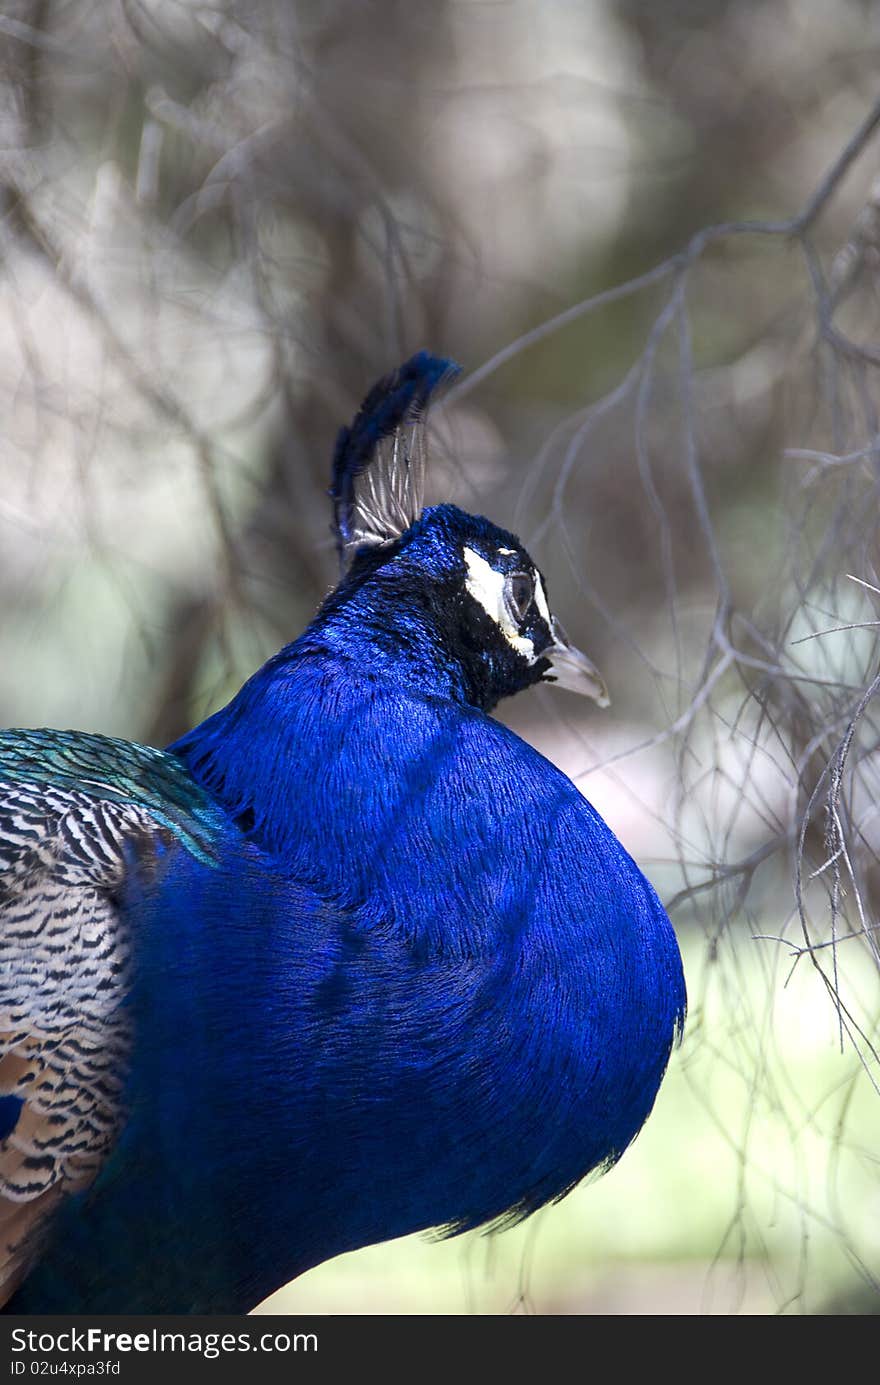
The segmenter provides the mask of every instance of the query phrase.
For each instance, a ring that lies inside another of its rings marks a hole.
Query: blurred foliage
[[[692,1013],[687,1035],[648,1128],[617,1171],[525,1229],[488,1242],[378,1249],[301,1281],[284,1301],[440,1309],[602,1311],[874,1311],[880,1248],[863,1209],[877,1204],[878,824],[876,645],[880,207],[875,130],[880,19],[867,2],[649,0],[506,0],[219,0],[7,0],[0,15],[0,611],[0,724],[78,725],[162,744],[226,699],[261,660],[300,630],[335,577],[326,490],[333,437],[376,377],[421,345],[460,360],[466,371],[437,420],[431,490],[519,530],[547,572],[557,612],[606,674],[615,704],[603,719],[548,691],[520,699],[500,714],[576,778],[660,887],[686,945]]]

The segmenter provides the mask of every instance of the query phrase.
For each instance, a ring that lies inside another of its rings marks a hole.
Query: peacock
[[[0,733],[0,1276],[10,1313],[245,1313],[287,1281],[338,1253],[432,1227],[449,1234],[519,1221],[619,1159],[647,1119],[685,1017],[686,997],[679,947],[658,896],[606,824],[568,778],[490,714],[500,699],[548,681],[608,704],[604,681],[552,615],[545,580],[516,535],[447,503],[423,509],[427,406],[455,367],[421,351],[373,387],[334,450],[330,494],[342,576],[304,632],[256,671],[229,703],[164,750],[80,731],[12,730]]]

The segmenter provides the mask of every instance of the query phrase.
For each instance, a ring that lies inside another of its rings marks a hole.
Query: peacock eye
[[[508,576],[505,581],[505,596],[509,610],[517,624],[521,624],[525,617],[532,602],[534,594],[534,585],[532,577],[527,574],[515,573]]]

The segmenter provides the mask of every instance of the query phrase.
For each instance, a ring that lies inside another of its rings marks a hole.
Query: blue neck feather
[[[112,1311],[124,1279],[131,1311],[245,1310],[295,1274],[341,1251],[428,1227],[462,1228],[526,1214],[620,1157],[650,1111],[686,1003],[680,959],[670,925],[652,889],[601,819],[563,775],[484,711],[486,666],[477,650],[452,660],[442,630],[456,609],[443,599],[450,547],[433,549],[435,530],[457,522],[448,507],[411,541],[413,563],[433,561],[439,599],[426,604],[402,549],[361,557],[303,636],[269,662],[229,705],[171,747],[233,820],[211,866],[176,845],[148,880],[132,883],[125,906],[138,918],[134,1005],[140,1034],[131,1075],[132,1120],[93,1191],[62,1209],[53,1253],[27,1284],[19,1306]],[[71,1284],[92,1285],[79,1306]],[[504,686],[504,665],[488,670]]]

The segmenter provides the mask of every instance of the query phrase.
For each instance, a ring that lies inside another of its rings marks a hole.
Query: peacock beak
[[[588,696],[602,708],[610,706],[610,700],[604,680],[592,661],[570,642],[558,622],[554,619],[551,628],[554,641],[544,652],[542,657],[549,660],[549,667],[543,675],[543,681],[549,681],[577,693]]]

